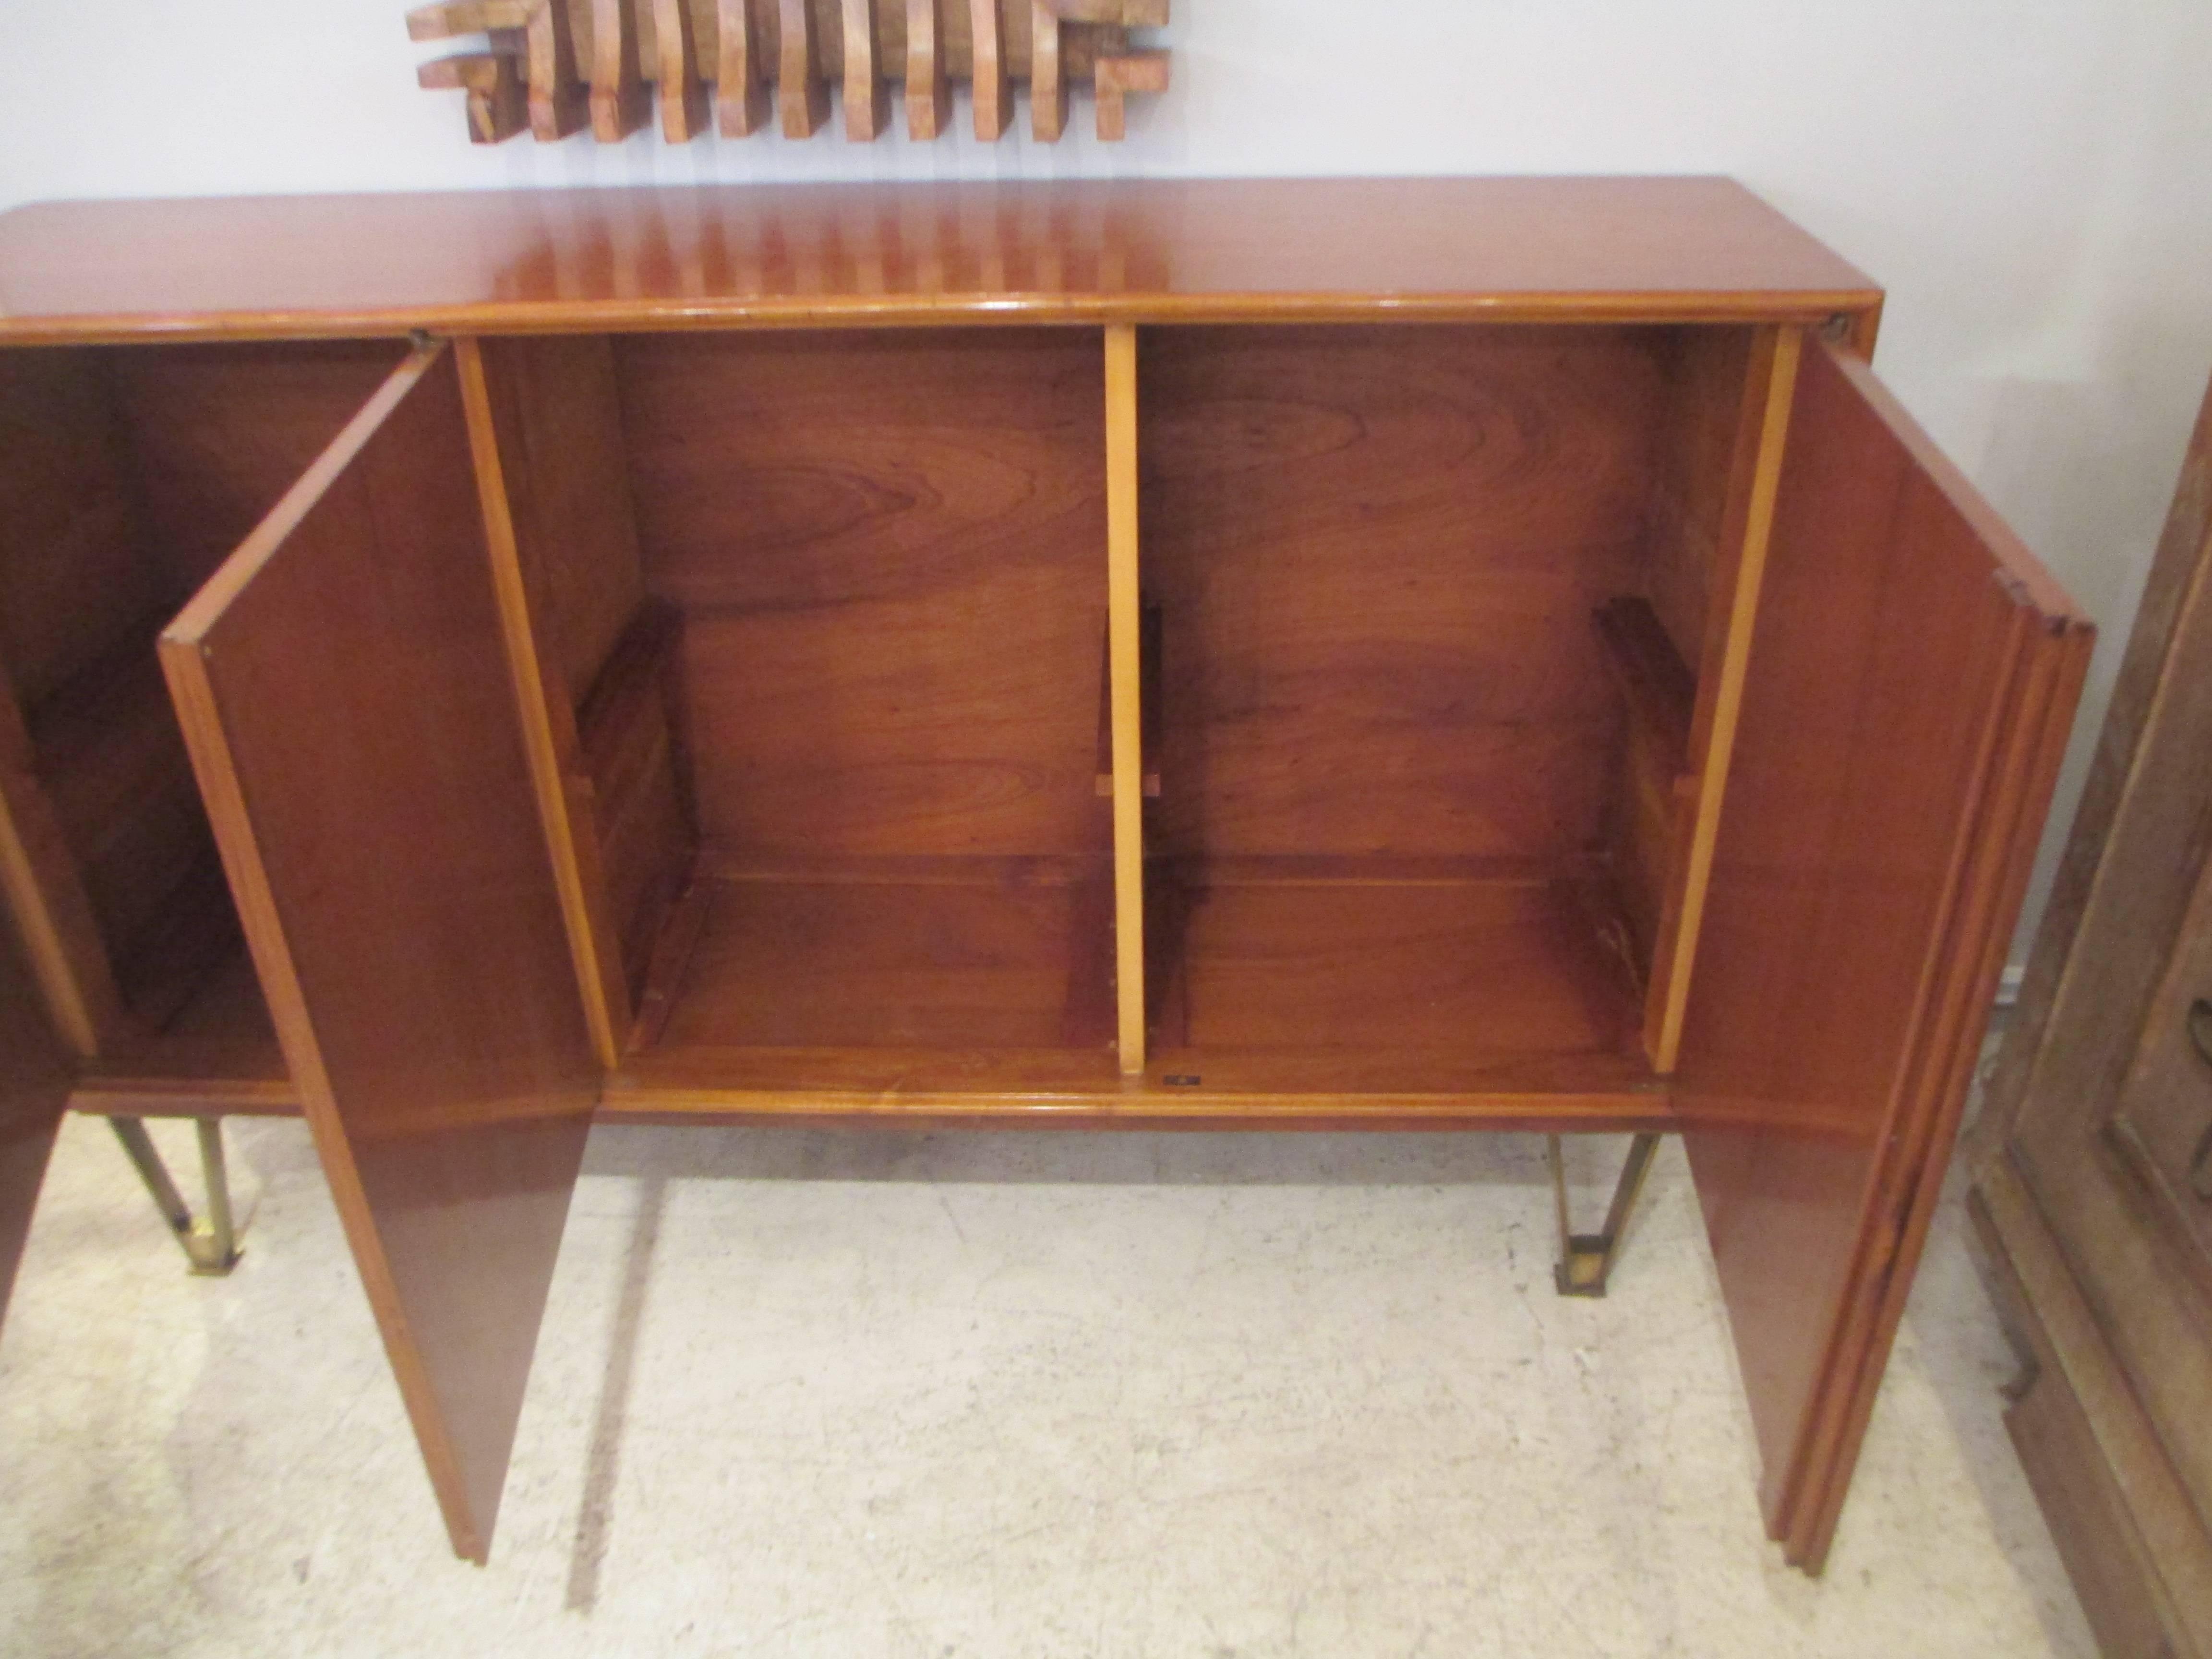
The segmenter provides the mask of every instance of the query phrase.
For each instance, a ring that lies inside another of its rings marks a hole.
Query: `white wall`
[[[1093,143],[1084,104],[1060,146],[945,141],[850,145],[831,124],[810,142],[703,140],[677,152],[643,135],[622,147],[466,144],[457,94],[418,92],[404,27],[405,0],[320,0],[288,10],[240,0],[0,1],[0,207],[37,198],[860,176],[1725,171],[1743,179],[1871,273],[1891,294],[1878,365],[1903,398],[2105,626],[2073,773],[2094,729],[2212,357],[2212,4],[2189,0],[1176,0],[1174,91],[1133,106],[1127,143]]]

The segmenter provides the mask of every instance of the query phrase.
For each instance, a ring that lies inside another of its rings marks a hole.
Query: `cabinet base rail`
[[[1639,1194],[1648,1174],[1660,1136],[1644,1132],[1633,1136],[1601,1231],[1595,1235],[1573,1232],[1560,1135],[1547,1136],[1547,1158],[1553,1184],[1561,1256],[1555,1267],[1555,1288],[1561,1296],[1602,1297]]]
[[[193,1274],[227,1275],[236,1265],[242,1253],[236,1238],[219,1116],[194,1119],[206,1196],[206,1218],[196,1218],[170,1175],[141,1117],[112,1116],[107,1121],[185,1255]]]

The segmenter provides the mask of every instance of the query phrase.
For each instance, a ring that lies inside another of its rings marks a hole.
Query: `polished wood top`
[[[250,337],[392,334],[413,330],[548,331],[780,325],[1406,319],[1813,321],[1875,309],[1881,295],[1867,277],[1732,180],[1669,178],[894,183],[37,204],[0,216],[0,344],[168,335]]]

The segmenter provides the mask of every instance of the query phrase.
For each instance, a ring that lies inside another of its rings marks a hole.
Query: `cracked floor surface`
[[[280,1121],[228,1126],[247,1255],[229,1279],[191,1279],[103,1124],[73,1120],[64,1131],[0,1347],[0,1653],[34,1655],[376,1655],[1205,1656],[2089,1656],[2091,1642],[2001,1427],[1999,1389],[2013,1364],[1969,1259],[1954,1189],[1939,1218],[1825,1580],[1786,1570],[1759,1526],[1750,1431],[1680,1148],[1663,1147],[1607,1300],[1565,1301],[1552,1293],[1552,1205],[1539,1140],[1504,1136],[926,1134],[611,1127],[595,1130],[565,1240],[489,1569],[453,1561],[303,1127]],[[1594,1222],[1625,1140],[1573,1145],[1578,1202]],[[189,1138],[158,1128],[182,1170]]]

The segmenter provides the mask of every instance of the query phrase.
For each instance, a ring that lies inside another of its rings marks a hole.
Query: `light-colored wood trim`
[[[90,1066],[69,1095],[69,1110],[84,1115],[179,1117],[246,1115],[264,1116],[299,1116],[302,1112],[297,1091],[288,1080],[243,1079],[203,1079],[186,1077],[135,1077],[106,1073]]]
[[[445,353],[441,343],[414,353],[161,637],[159,656],[270,1010],[355,1260],[373,1307],[444,1518],[458,1553],[482,1564],[489,1541],[477,1534],[465,1502],[466,1479],[416,1344],[409,1336],[405,1310],[380,1244],[323,1058],[204,660],[208,634],[392,412]]]
[[[1105,331],[1105,362],[1109,638],[1116,937],[1118,1045],[1121,1071],[1141,1074],[1146,1066],[1140,573],[1139,561],[1137,362],[1135,329],[1119,325]]]
[[[479,341],[465,337],[454,345],[498,607],[531,774],[593,1050],[603,1066],[611,1068],[620,1058],[620,1037],[629,1027],[632,1012],[594,860],[588,865],[583,844],[592,832],[588,803],[575,799],[577,738],[569,688],[549,681],[539,649],[539,632],[521,562],[487,373]]]
[[[1662,926],[1651,975],[1653,994],[1646,1013],[1644,1042],[1655,1072],[1669,1074],[1676,1065],[1751,648],[1804,332],[1784,327],[1763,340],[1753,361],[1766,363],[1757,424],[1757,447],[1726,599],[1725,629],[1701,666],[1698,707],[1693,715],[1691,759],[1697,784],[1676,905]]]
[[[912,1127],[964,1125],[1011,1130],[1208,1129],[1332,1132],[1674,1133],[1680,1127],[1666,1091],[1620,1085],[1618,1066],[1589,1055],[1530,1064],[1522,1077],[1492,1067],[1487,1084],[1466,1081],[1447,1091],[1293,1091],[1269,1089],[1151,1087],[1135,1079],[1044,1080],[1050,1067],[1068,1064],[1067,1052],[1002,1051],[993,1059],[1012,1076],[999,1089],[969,1077],[963,1085],[928,1087],[927,1068],[945,1055],[906,1050],[825,1051],[749,1049],[714,1053],[706,1066],[697,1056],[637,1055],[606,1080],[598,1109],[600,1119],[669,1123],[782,1124],[872,1121]],[[1328,1066],[1328,1056],[1279,1058],[1264,1069],[1279,1074],[1305,1060]]]

